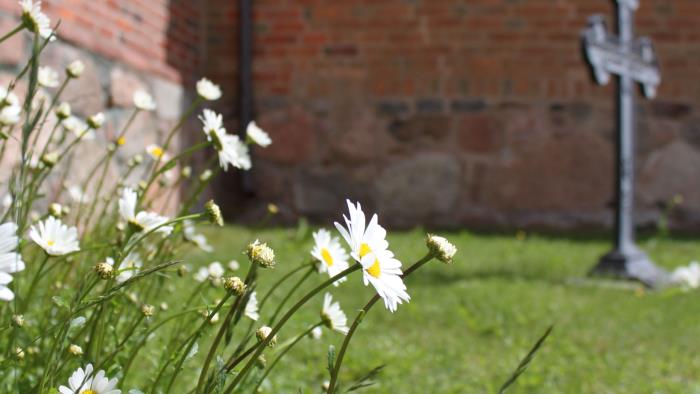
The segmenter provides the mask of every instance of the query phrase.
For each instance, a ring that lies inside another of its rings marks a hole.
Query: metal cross
[[[644,252],[635,245],[633,213],[634,193],[635,100],[635,82],[641,84],[644,95],[648,98],[653,98],[660,81],[660,75],[653,46],[648,38],[634,38],[633,27],[633,13],[639,6],[639,0],[617,0],[617,14],[618,36],[608,33],[603,17],[599,15],[590,17],[587,28],[582,33],[584,49],[597,83],[603,86],[609,82],[611,74],[617,76],[617,150],[615,234],[615,248],[604,256],[593,270],[593,274],[609,275],[638,280],[652,287],[661,285],[668,281],[668,274],[653,263]]]

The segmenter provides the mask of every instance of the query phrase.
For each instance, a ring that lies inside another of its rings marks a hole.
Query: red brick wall
[[[61,24],[57,33],[61,38],[79,47],[96,53],[109,59],[124,63],[140,71],[154,74],[174,81],[191,80],[199,73],[202,35],[201,30],[202,22],[201,7],[197,2],[184,0],[43,0],[42,8],[54,24],[60,20]],[[12,14],[19,15],[20,9],[16,0],[0,0],[0,10]]]
[[[613,85],[603,88],[593,85],[583,60],[578,36],[589,15],[603,12],[612,26],[612,0],[255,0],[255,69],[256,115],[277,141],[271,148],[260,151],[254,172],[259,197],[281,203],[291,213],[323,217],[340,209],[345,196],[356,198],[384,214],[387,222],[399,225],[424,223],[448,226],[475,223],[521,226],[548,225],[563,227],[610,224],[613,176]],[[700,97],[700,3],[696,0],[643,0],[636,19],[639,34],[652,36],[659,54],[664,79],[657,100],[640,105],[638,160],[640,221],[650,223],[658,216],[658,204],[680,193],[686,197],[679,220],[698,224],[700,209],[700,184],[692,166],[700,161],[700,121],[697,104]]]

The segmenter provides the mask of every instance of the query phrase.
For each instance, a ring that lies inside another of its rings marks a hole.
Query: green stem
[[[297,282],[287,293],[278,306],[270,319],[269,323],[271,326],[275,322],[277,317],[281,311],[281,310],[286,303],[296,291],[306,280],[316,270],[314,266],[311,266],[309,270],[305,274],[304,276],[300,278]]]
[[[340,369],[348,346],[354,334],[362,320],[367,313],[380,298],[378,294],[375,294],[360,311],[354,320],[344,340],[335,362],[333,370],[331,374],[331,378],[327,392],[328,394],[332,393],[337,382]],[[431,252],[427,254],[427,255],[415,263],[404,272],[401,277],[405,278],[419,268],[428,262],[434,257]]]
[[[302,339],[310,334],[313,329],[322,325],[324,323],[317,323],[309,328],[299,335],[287,346],[282,349],[280,353],[271,363],[259,379],[255,387],[251,392],[257,393],[259,388],[264,380],[269,374],[275,366],[286,354],[290,350]]]
[[[8,39],[17,33],[23,30],[24,29],[24,25],[25,24],[21,23],[19,25],[12,30],[1,37],[0,38],[0,43],[1,43]]]
[[[272,329],[268,337],[259,344],[255,353],[228,387],[225,391],[225,393],[231,393],[236,386],[236,385],[240,383],[252,366],[254,362],[264,350],[275,335],[294,314],[300,308],[314,296],[333,283],[342,278],[347,276],[353,272],[361,269],[361,264],[354,264],[354,265],[325,281],[312,290],[298,301],[280,320]]]

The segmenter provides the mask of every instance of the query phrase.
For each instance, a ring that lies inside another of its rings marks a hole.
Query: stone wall
[[[347,196],[380,213],[384,223],[402,227],[417,225],[581,228],[611,226],[614,170],[614,87],[595,87],[583,60],[578,35],[590,14],[601,13],[612,19],[613,3],[607,0],[388,0],[369,1],[260,0],[255,2],[255,101],[258,122],[273,135],[274,145],[256,153],[253,174],[256,196],[255,205],[270,201],[282,205],[283,218],[292,221],[298,214],[324,220],[340,211]],[[689,228],[700,225],[700,178],[696,174],[700,157],[700,107],[700,24],[695,23],[700,7],[698,0],[642,0],[637,17],[638,32],[655,40],[664,79],[657,100],[639,105],[637,162],[639,222],[650,224],[658,218],[660,206],[678,194],[685,199],[674,215],[673,225]]]

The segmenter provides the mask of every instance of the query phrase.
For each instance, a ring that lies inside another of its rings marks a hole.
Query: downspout
[[[239,24],[240,28],[239,35],[239,101],[239,136],[244,142],[246,137],[246,127],[249,122],[253,120],[253,89],[252,66],[253,27],[252,4],[252,0],[239,0]],[[241,190],[245,195],[249,195],[253,193],[253,184],[251,175],[249,171],[241,171]]]

